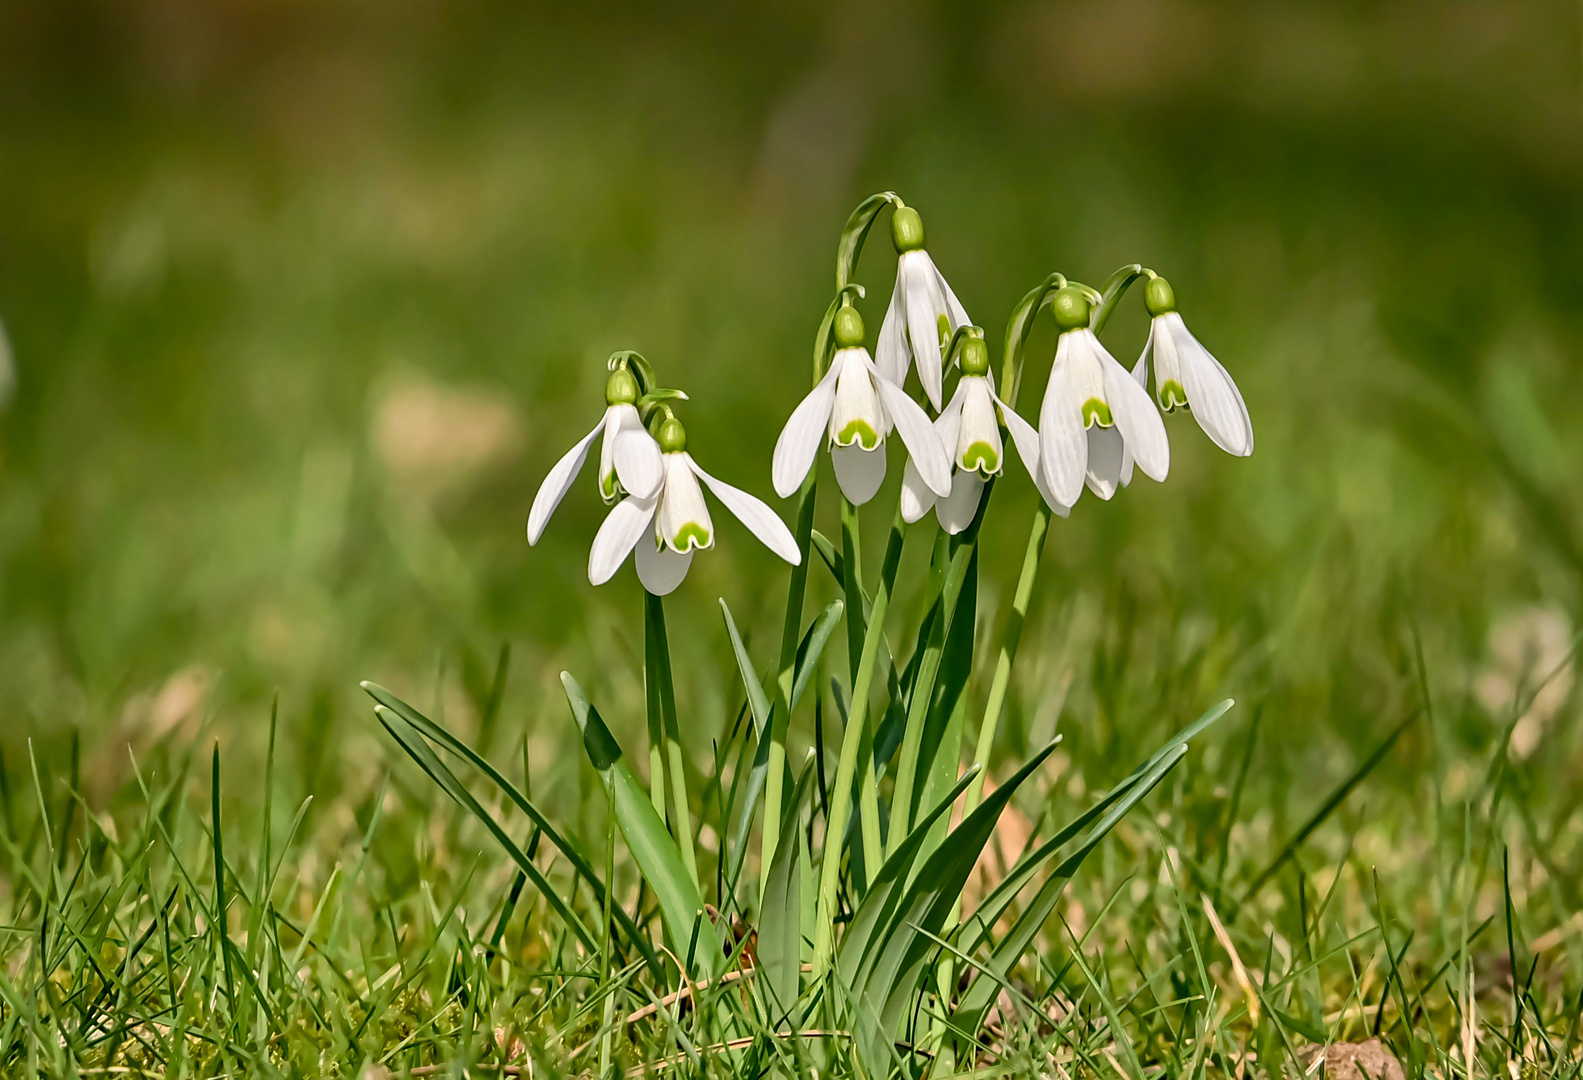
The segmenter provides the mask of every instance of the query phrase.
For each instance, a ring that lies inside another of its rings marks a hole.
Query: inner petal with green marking
[[[999,455],[996,449],[986,442],[981,440],[971,443],[962,453],[959,460],[960,467],[969,470],[976,470],[986,477],[996,474],[999,470]]]
[[[879,435],[867,421],[854,417],[837,434],[835,442],[842,447],[858,443],[866,450],[872,450],[878,445]]]
[[[1159,391],[1159,400],[1162,409],[1168,412],[1180,407],[1186,408],[1189,404],[1185,390],[1181,383],[1174,379],[1167,379]]]
[[[711,538],[709,531],[701,524],[694,522],[688,522],[680,527],[671,541],[671,547],[678,552],[684,553],[695,548],[706,548],[710,546]]]
[[[1082,415],[1085,428],[1092,427],[1096,422],[1103,427],[1112,427],[1114,422],[1110,408],[1107,403],[1097,398],[1091,397],[1084,402],[1082,408]]]
[[[614,469],[600,476],[600,488],[603,498],[607,501],[613,500],[617,497],[619,490],[618,480]]]

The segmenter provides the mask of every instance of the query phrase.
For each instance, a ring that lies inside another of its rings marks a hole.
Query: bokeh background
[[[562,5],[64,1],[0,6],[0,309],[10,356],[0,444],[0,731],[15,792],[29,738],[47,763],[77,754],[90,804],[127,777],[127,750],[218,735],[235,767],[228,792],[244,799],[274,694],[298,792],[366,794],[391,757],[355,684],[368,676],[442,707],[449,723],[499,748],[525,734],[550,786],[579,760],[554,674],[569,666],[604,698],[620,731],[641,731],[639,590],[630,570],[599,591],[585,581],[586,548],[604,510],[586,480],[531,551],[522,524],[542,473],[598,416],[605,355],[636,347],[694,398],[683,413],[704,466],[766,498],[775,434],[808,384],[811,337],[830,294],[836,232],[859,198],[892,187],[923,212],[934,257],[993,341],[1021,293],[1054,269],[1091,282],[1136,259],[1171,277],[1189,323],[1241,383],[1259,438],[1251,461],[1223,457],[1186,416],[1173,417],[1170,482],[1138,481],[1110,505],[1089,496],[1053,531],[1001,756],[1060,726],[1071,746],[1141,753],[1136,736],[1233,694],[1267,719],[1255,773],[1311,802],[1428,691],[1443,721],[1410,731],[1379,780],[1409,807],[1422,785],[1467,783],[1450,763],[1486,752],[1508,726],[1561,835],[1576,819],[1582,770],[1569,665],[1583,564],[1580,302],[1583,288],[1583,12],[1575,2],[1266,3],[1123,0],[1114,3]],[[715,600],[726,596],[766,664],[777,640],[785,570],[723,516],[718,550],[700,559],[671,609],[691,751],[702,760],[738,690]],[[998,627],[1035,497],[1013,465],[986,525],[982,616]],[[858,271],[876,330],[895,267],[880,232]],[[512,672],[495,730],[480,733],[478,700],[506,644]],[[1146,330],[1136,297],[1106,337],[1129,363]],[[1036,334],[1022,411],[1033,413],[1054,339]],[[1230,727],[1204,758],[1212,771],[1242,742]],[[890,506],[883,495],[869,514],[876,551]]]

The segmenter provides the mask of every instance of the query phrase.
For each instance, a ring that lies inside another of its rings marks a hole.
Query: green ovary
[[[1187,408],[1189,404],[1185,390],[1180,382],[1168,379],[1160,390],[1159,398],[1162,408],[1166,411],[1171,411],[1179,407]]]
[[[685,553],[694,547],[701,548],[708,548],[711,540],[708,530],[698,523],[690,522],[685,524],[678,529],[670,544],[674,551]]]
[[[1082,415],[1085,428],[1090,427],[1096,422],[1103,427],[1111,427],[1114,423],[1111,411],[1107,403],[1097,398],[1090,398],[1082,405]]]
[[[871,425],[861,419],[853,419],[837,433],[836,439],[837,445],[846,446],[859,442],[865,450],[872,450],[877,446],[879,439],[878,434]]]
[[[998,452],[985,441],[974,441],[962,454],[959,463],[963,469],[978,471],[987,477],[996,473],[999,469]]]

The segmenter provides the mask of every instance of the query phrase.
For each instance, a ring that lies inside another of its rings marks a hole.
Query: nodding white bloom
[[[943,530],[954,535],[966,529],[977,512],[987,480],[1004,470],[1004,446],[996,411],[1002,417],[1020,456],[1045,501],[1064,518],[1070,509],[1053,498],[1039,466],[1039,437],[1037,431],[996,394],[985,343],[979,337],[964,340],[960,355],[961,377],[950,402],[935,422],[935,428],[952,460],[951,491],[939,499],[924,483],[914,465],[909,462],[903,481],[901,509],[905,522],[915,522],[933,508]]]
[[[1152,362],[1155,382],[1155,396],[1161,408],[1168,413],[1180,407],[1188,408],[1200,426],[1217,446],[1235,456],[1251,456],[1255,443],[1250,417],[1240,392],[1228,372],[1196,339],[1177,312],[1173,290],[1165,279],[1157,276],[1150,280],[1145,291],[1145,303],[1152,318],[1150,334],[1133,374],[1140,385],[1147,386],[1147,374]]]
[[[894,384],[903,386],[911,361],[916,361],[922,386],[932,406],[939,411],[942,399],[943,365],[940,341],[971,322],[965,311],[925,249],[923,225],[917,211],[907,206],[894,211],[891,222],[894,245],[899,255],[896,282],[890,304],[883,321],[876,349],[876,366]]]
[[[828,372],[791,415],[776,444],[772,469],[774,488],[783,499],[796,491],[811,468],[821,442],[828,442],[839,486],[848,500],[859,506],[873,497],[886,473],[885,439],[894,428],[900,437],[925,484],[940,497],[950,493],[950,466],[947,453],[923,409],[892,379],[880,371],[861,344],[863,337],[862,319],[853,307],[841,307],[834,324],[837,347]]]
[[[795,566],[802,559],[793,535],[777,515],[763,501],[712,476],[698,466],[686,449],[686,431],[678,420],[670,417],[661,425],[658,444],[663,452],[662,480],[655,492],[646,498],[631,495],[615,505],[596,534],[590,553],[588,572],[591,584],[599,585],[609,580],[634,550],[637,574],[647,592],[662,597],[677,588],[687,573],[695,551],[714,547],[715,533],[700,482],[771,551]]]
[[[654,497],[662,480],[661,448],[643,424],[635,404],[640,394],[636,378],[623,367],[611,373],[606,385],[607,408],[596,426],[556,462],[542,483],[531,506],[527,526],[527,536],[530,546],[538,541],[551,516],[582,469],[592,441],[603,433],[598,479],[600,493],[605,503],[613,503],[624,494],[644,498]]]
[[[1130,476],[1133,463],[1154,480],[1164,481],[1169,467],[1169,446],[1162,420],[1144,388],[1107,351],[1089,327],[1090,305],[1087,296],[1078,287],[1066,286],[1057,292],[1054,303],[1055,318],[1062,332],[1040,414],[1040,461],[1051,496],[1058,502],[1071,507],[1080,496],[1085,482],[1097,496],[1108,500]]]

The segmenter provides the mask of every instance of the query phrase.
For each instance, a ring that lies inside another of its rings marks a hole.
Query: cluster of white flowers
[[[796,492],[815,463],[821,443],[828,449],[841,492],[855,506],[872,500],[886,475],[886,438],[895,432],[908,454],[901,494],[901,514],[910,524],[933,510],[943,530],[956,535],[968,527],[978,512],[987,481],[1003,472],[1007,434],[1046,505],[1067,517],[1086,487],[1106,501],[1130,481],[1135,466],[1157,482],[1166,479],[1171,452],[1161,412],[1187,408],[1216,445],[1232,455],[1249,456],[1254,436],[1246,405],[1228,373],[1186,328],[1167,280],[1149,272],[1144,299],[1152,321],[1144,351],[1130,373],[1102,345],[1092,325],[1099,293],[1074,283],[1057,288],[1048,300],[1060,334],[1036,429],[997,394],[986,343],[924,247],[923,225],[917,211],[898,204],[892,216],[892,236],[898,256],[896,283],[872,359],[866,347],[863,322],[846,291],[831,322],[834,353],[820,381],[792,413],[775,446],[771,481],[782,499]],[[594,438],[604,434],[597,485],[611,511],[592,542],[588,577],[596,586],[610,579],[633,551],[640,582],[653,595],[666,595],[682,582],[695,551],[714,547],[714,531],[700,482],[769,549],[795,566],[803,556],[785,524],[764,502],[705,473],[688,453],[686,431],[664,399],[686,397],[674,391],[654,393],[651,371],[616,354],[606,388],[606,410],[598,424],[551,468],[533,503],[526,532],[532,545],[582,468]],[[913,366],[935,419],[903,388]],[[942,408],[946,377],[954,364],[958,376],[954,392]],[[1153,402],[1147,388],[1151,367],[1155,386]]]

